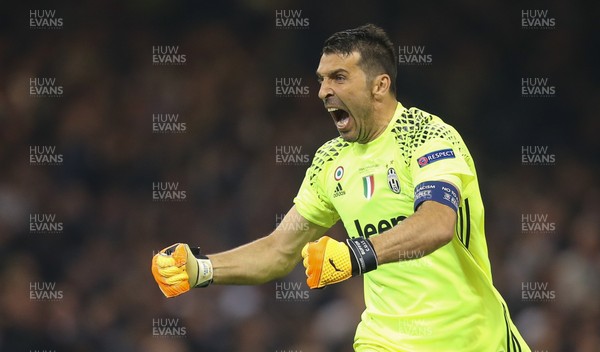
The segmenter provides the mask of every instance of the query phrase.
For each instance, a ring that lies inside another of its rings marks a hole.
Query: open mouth
[[[346,111],[342,109],[333,107],[329,107],[331,108],[327,108],[327,110],[330,114],[334,120],[335,124],[339,131],[340,130],[344,130],[348,125],[350,121],[350,114]]]

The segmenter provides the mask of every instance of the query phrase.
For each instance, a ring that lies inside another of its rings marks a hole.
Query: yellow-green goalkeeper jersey
[[[445,123],[438,117],[414,108],[406,109],[399,103],[392,119],[384,132],[374,140],[366,144],[345,142],[340,136],[324,144],[316,153],[294,202],[299,213],[312,223],[328,228],[341,219],[350,237],[386,236],[385,232],[415,212],[415,196],[420,200],[436,200],[428,189],[431,183],[454,186],[459,195],[439,201],[457,210],[455,235],[450,242],[429,255],[423,256],[418,253],[402,253],[403,257],[416,259],[384,264],[364,275],[364,294],[366,307],[356,333],[354,346],[357,351],[530,351],[511,321],[505,302],[493,285],[484,231],[484,210],[473,160],[463,140],[453,127]]]

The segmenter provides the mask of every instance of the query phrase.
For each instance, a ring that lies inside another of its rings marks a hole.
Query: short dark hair
[[[384,73],[389,75],[391,79],[390,91],[395,95],[396,91],[396,78],[397,74],[396,55],[393,44],[384,30],[376,25],[371,24],[367,24],[359,27],[338,32],[329,37],[325,42],[323,47],[322,54],[336,54],[349,55],[353,52],[359,52],[361,56],[360,66],[370,79],[377,75]]]

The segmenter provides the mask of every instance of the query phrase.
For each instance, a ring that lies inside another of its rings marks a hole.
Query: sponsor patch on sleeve
[[[454,150],[450,149],[444,149],[425,154],[417,159],[417,162],[420,168],[422,168],[427,165],[434,162],[445,159],[455,158]]]

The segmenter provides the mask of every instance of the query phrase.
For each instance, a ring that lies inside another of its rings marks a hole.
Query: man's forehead
[[[340,70],[341,69],[345,70],[349,70],[357,66],[360,59],[360,54],[358,51],[354,51],[349,54],[339,53],[325,53],[321,56],[318,68],[317,69],[317,74],[325,75],[331,72]]]

